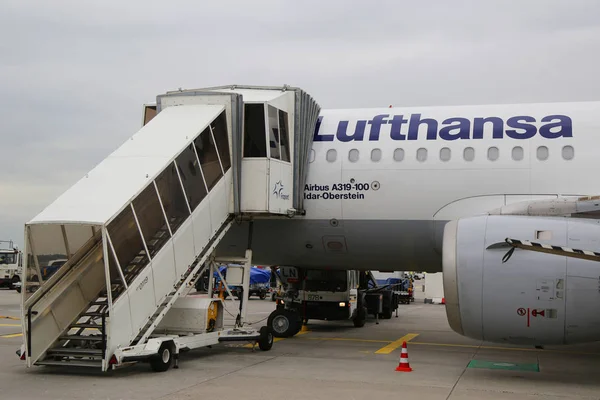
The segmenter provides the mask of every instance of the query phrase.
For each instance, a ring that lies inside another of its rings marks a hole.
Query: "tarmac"
[[[22,341],[19,308],[20,296],[13,290],[0,290],[0,358],[3,362],[0,368],[0,399],[111,399],[166,399],[173,400],[211,398],[244,400],[297,399],[419,399],[600,399],[600,343],[540,349],[520,346],[507,346],[471,340],[452,332],[446,320],[444,305],[426,304],[418,280],[414,304],[400,305],[398,315],[378,323],[371,317],[363,328],[355,328],[350,321],[337,322],[309,321],[306,329],[293,338],[277,339],[270,351],[264,352],[244,344],[220,345],[183,353],[180,358],[179,368],[160,373],[152,372],[148,364],[140,364],[106,373],[85,369],[57,369],[49,367],[26,368],[15,353]],[[261,327],[276,304],[268,299],[250,298],[248,321]],[[408,359],[413,372],[397,372],[402,344],[407,341]],[[228,310],[234,315],[238,302],[227,301]]]

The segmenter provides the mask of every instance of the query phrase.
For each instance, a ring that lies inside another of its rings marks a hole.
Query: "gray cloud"
[[[600,65],[600,4],[596,1],[434,1],[417,3],[398,1],[222,1],[218,2],[170,1],[87,2],[62,0],[31,2],[4,0],[0,5],[0,89],[0,135],[3,151],[0,160],[0,239],[22,240],[22,226],[139,128],[142,105],[166,90],[236,83],[278,85],[286,83],[303,87],[312,94],[323,107],[332,108],[402,105],[429,105],[596,100],[600,89],[596,75]]]

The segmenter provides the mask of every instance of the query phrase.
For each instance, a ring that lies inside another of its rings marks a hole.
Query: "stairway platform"
[[[102,341],[102,337],[98,336],[86,335],[64,335],[59,337],[60,340],[67,340],[88,341],[92,341],[97,342]]]

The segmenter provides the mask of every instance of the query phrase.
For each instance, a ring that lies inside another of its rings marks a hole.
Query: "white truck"
[[[7,287],[14,290],[16,284],[22,280],[20,278],[22,270],[22,253],[14,244],[12,240],[7,241],[0,241],[0,287]]]

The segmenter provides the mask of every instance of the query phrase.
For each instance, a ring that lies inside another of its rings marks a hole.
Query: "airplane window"
[[[475,156],[475,152],[474,148],[470,147],[466,147],[464,150],[463,154],[463,158],[467,161],[473,161]]]
[[[571,146],[564,146],[562,150],[562,155],[565,160],[572,160],[574,157],[574,148]]]
[[[309,163],[310,163],[314,162],[316,155],[316,153],[314,149],[312,149],[310,150]]]
[[[403,160],[404,158],[404,151],[402,148],[398,148],[394,150],[394,154],[393,157],[395,161],[399,162]]]
[[[548,148],[545,146],[539,146],[537,149],[537,156],[538,160],[544,161],[548,159],[549,153]]]
[[[490,147],[488,150],[488,159],[491,161],[496,161],[499,157],[499,149],[496,147]]]
[[[329,162],[335,162],[337,157],[337,152],[335,149],[331,149],[327,151],[326,156],[326,160]]]
[[[516,161],[520,161],[523,160],[524,156],[524,152],[522,147],[518,146],[517,146],[512,149],[512,159]]]
[[[358,161],[359,157],[359,151],[356,149],[351,149],[349,152],[349,157],[348,155],[349,161],[354,162]]]
[[[422,162],[426,161],[427,157],[427,149],[423,148],[419,148],[417,151],[417,160],[421,162]]]
[[[451,151],[449,148],[445,147],[440,150],[440,159],[443,161],[449,161],[451,157]]]
[[[377,162],[381,160],[382,154],[380,149],[376,148],[371,151],[371,160],[375,162]]]

